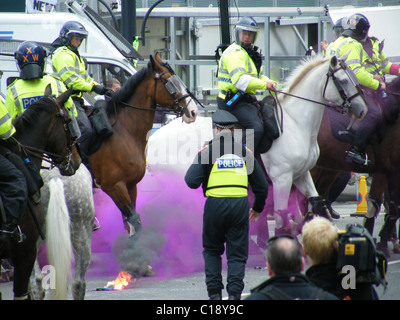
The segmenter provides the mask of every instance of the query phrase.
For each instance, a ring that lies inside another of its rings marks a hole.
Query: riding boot
[[[26,238],[25,234],[23,234],[19,226],[13,223],[6,223],[1,227],[0,232],[0,240],[3,241],[15,243],[19,243],[23,242]]]
[[[340,219],[340,215],[337,211],[332,208],[332,204],[331,202],[327,200],[323,200],[325,205],[328,210],[330,214],[333,219]]]
[[[310,197],[309,200],[310,203],[312,208],[311,211],[314,215],[317,215],[325,218],[331,221],[332,221],[332,218],[329,211],[325,205],[323,201],[321,196],[318,196],[314,197]]]
[[[353,145],[350,150],[346,152],[345,162],[349,163],[353,163],[366,166],[371,164],[371,161],[367,159],[366,153],[361,150],[361,149],[354,145]]]
[[[241,300],[241,294],[229,294],[228,299],[229,300]]]

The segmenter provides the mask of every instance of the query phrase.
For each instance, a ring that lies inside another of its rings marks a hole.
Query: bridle
[[[353,99],[360,95],[364,95],[360,84],[358,80],[350,70],[342,59],[338,59],[339,68],[333,69],[330,64],[328,71],[326,75],[326,81],[324,86],[323,95],[325,102],[321,102],[314,100],[291,94],[283,91],[275,90],[273,91],[275,92],[294,97],[303,100],[322,105],[332,109],[337,112],[343,114],[348,113],[351,107],[351,103]],[[357,93],[349,97],[346,93],[346,91],[341,83],[334,74],[339,71],[343,70],[351,81],[354,86],[357,90]],[[342,104],[338,104],[328,101],[325,97],[327,87],[330,79],[333,81],[343,101]],[[275,97],[276,100],[280,106],[279,100]]]
[[[337,107],[334,109],[340,113],[348,113],[350,109],[352,100],[358,96],[363,95],[363,92],[360,84],[358,80],[355,76],[350,70],[342,59],[338,59],[339,68],[334,70],[330,64],[329,69],[327,75],[327,79],[324,88],[323,97],[326,101],[325,96],[326,90],[329,80],[332,79],[343,101],[344,102],[339,106],[339,110]],[[343,70],[352,83],[352,85],[358,90],[355,94],[349,97],[346,92],[340,81],[336,78],[335,73],[340,70]],[[333,106],[330,107],[333,108]]]
[[[122,101],[117,102],[127,107],[133,108],[138,110],[155,112],[160,111],[156,109],[157,103],[156,104],[157,85],[159,80],[161,81],[173,99],[173,108],[170,109],[180,117],[187,111],[190,100],[183,108],[180,104],[181,101],[189,97],[193,100],[198,104],[204,108],[200,101],[190,92],[180,78],[175,73],[169,64],[165,62],[158,61],[161,65],[167,69],[161,73],[155,73],[153,79],[155,80],[154,91],[152,101],[153,108],[147,108],[135,106]],[[177,95],[183,90],[187,93],[177,97]],[[172,75],[165,79],[163,76],[169,73]],[[114,111],[116,114],[116,106],[114,100]],[[161,113],[164,110],[160,110]],[[112,125],[116,124],[114,122]]]
[[[79,127],[77,127],[76,120],[71,117],[65,107],[60,107],[56,102],[57,108],[56,117],[61,117],[63,121],[63,126],[67,136],[68,141],[67,148],[67,153],[64,155],[54,153],[34,147],[22,144],[17,140],[13,137],[10,138],[18,145],[19,149],[24,152],[25,156],[37,158],[45,161],[52,165],[49,167],[41,167],[45,169],[50,169],[55,166],[62,170],[66,170],[69,168],[73,149],[80,135]],[[48,98],[55,99],[52,95]]]
[[[157,73],[154,77],[155,83],[155,87],[153,97],[153,105],[156,105],[156,99],[157,83],[159,79],[162,82],[169,93],[173,98],[174,102],[173,103],[174,108],[171,109],[181,117],[186,112],[191,99],[183,108],[180,104],[181,101],[189,97],[204,108],[204,107],[196,97],[188,90],[186,86],[179,77],[174,71],[168,63],[158,61],[161,65],[167,69],[167,70],[161,73]],[[163,75],[167,74],[169,73],[172,75],[166,79],[163,78]],[[177,95],[183,90],[187,93],[177,97]]]

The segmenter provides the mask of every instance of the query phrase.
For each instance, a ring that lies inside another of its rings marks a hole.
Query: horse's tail
[[[50,291],[50,299],[59,300],[64,300],[67,298],[68,284],[72,280],[71,269],[72,249],[70,231],[70,221],[64,193],[64,185],[60,178],[54,178],[49,181],[49,201],[46,218],[46,244],[49,263],[55,273],[54,277],[50,276],[50,282],[55,279],[55,284],[49,283]]]

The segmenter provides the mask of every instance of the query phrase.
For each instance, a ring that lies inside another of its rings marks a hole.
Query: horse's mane
[[[326,57],[324,57],[320,54],[317,55],[313,56],[307,56],[294,70],[288,78],[285,83],[285,91],[288,92],[292,91],[303,79],[305,76],[307,74],[314,68],[324,63],[330,59]],[[284,95],[283,99],[286,97]]]
[[[54,112],[56,104],[50,97],[46,97],[46,96],[33,103],[28,107],[24,113],[17,117],[13,124],[17,131],[18,132],[22,132],[25,127],[29,126],[36,126],[40,123],[43,118],[43,112],[49,113]]]
[[[116,91],[112,96],[113,100],[118,101],[126,102],[132,95],[135,90],[139,84],[148,73],[149,69],[147,68],[142,68],[137,72],[130,77],[126,83],[122,86],[120,90]]]

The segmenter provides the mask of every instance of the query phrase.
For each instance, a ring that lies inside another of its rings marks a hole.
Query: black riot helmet
[[[75,36],[82,39],[86,39],[88,35],[88,33],[84,26],[79,22],[75,21],[69,21],[65,23],[64,24],[60,31],[59,38],[62,44],[63,45],[67,46],[71,46],[71,40],[73,36]],[[76,49],[78,48],[74,48],[72,49]]]
[[[47,55],[45,50],[41,46],[35,42],[31,41],[25,41],[19,46],[17,50],[14,54],[20,73],[20,78],[24,80],[29,80],[41,78],[43,77],[44,66],[45,64],[45,59]]]
[[[354,38],[359,41],[364,41],[365,39],[368,35],[369,27],[370,29],[370,24],[367,18],[362,14],[357,13],[352,15],[348,18],[345,28],[345,29],[342,34],[346,36],[348,36]]]
[[[256,22],[253,18],[249,17],[244,17],[239,20],[235,27],[235,41],[236,43],[244,48],[250,48],[254,46],[255,41],[256,41],[259,30],[259,28]],[[243,32],[249,32],[254,34],[251,43],[243,43],[241,39],[241,34],[242,36]]]
[[[347,17],[343,17],[339,19],[338,19],[333,27],[333,30],[337,38],[339,38],[342,34],[345,29],[345,27],[347,23],[348,18]]]

